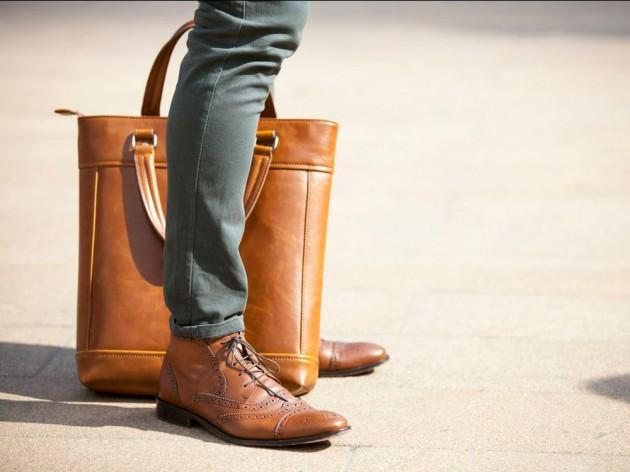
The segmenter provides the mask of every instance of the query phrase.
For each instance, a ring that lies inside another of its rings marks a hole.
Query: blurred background
[[[377,341],[389,347],[393,360],[371,376],[322,380],[307,401],[348,415],[355,429],[326,448],[289,451],[243,450],[213,440],[199,430],[186,431],[157,422],[151,402],[93,395],[77,383],[73,356],[78,228],[77,120],[52,114],[55,107],[74,108],[85,114],[138,115],[148,71],[158,50],[180,24],[192,17],[196,2],[1,2],[0,13],[0,450],[2,470],[53,469],[81,470],[176,469],[233,470],[247,465],[262,470],[573,470],[630,471],[630,35],[630,3],[619,2],[314,2],[300,49],[284,66],[274,88],[280,117],[330,119],[341,123],[329,226],[322,333],[337,339]],[[167,81],[162,112],[166,113],[185,46],[182,40],[175,53]]]

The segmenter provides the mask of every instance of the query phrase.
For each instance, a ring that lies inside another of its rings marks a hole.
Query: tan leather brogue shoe
[[[378,366],[386,362],[390,358],[385,349],[378,344],[362,342],[348,342],[330,341],[322,339],[320,342],[319,357],[319,377],[336,377],[358,375],[370,373]]]
[[[219,438],[232,443],[251,446],[288,446],[322,441],[350,430],[347,420],[336,413],[314,409],[305,402],[293,396],[279,384],[273,374],[273,362],[257,354],[251,345],[245,341],[240,332],[215,339],[189,340],[172,336],[162,367],[157,405],[157,414],[160,419],[184,426],[198,423]]]

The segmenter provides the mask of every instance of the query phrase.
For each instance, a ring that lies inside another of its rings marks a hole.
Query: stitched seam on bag
[[[117,358],[136,357],[147,357],[160,358],[164,355],[154,354],[145,354],[123,353],[118,354],[116,353],[110,353],[88,352],[80,352],[76,353],[76,357],[113,357]]]
[[[251,204],[249,205],[249,209],[245,207],[246,215],[252,211],[259,198],[262,187],[266,180],[269,170],[269,166],[267,163],[270,158],[265,156],[261,156],[264,160],[266,164],[261,163],[260,167],[267,166],[266,170],[259,170],[254,187],[252,191],[250,196]]]
[[[265,182],[268,175],[269,169],[269,163],[270,157],[264,157],[264,165],[261,161],[261,169],[260,173],[262,173],[257,180],[254,188],[252,194],[254,197],[252,207],[258,201],[262,187]],[[266,166],[266,169],[263,168],[263,165]]]
[[[122,352],[110,351],[106,352],[95,350],[84,350],[76,353],[76,356],[104,356],[127,357],[164,357],[165,353],[164,351],[148,352]],[[274,359],[287,360],[297,360],[315,362],[315,358],[311,356],[301,355],[278,355],[262,353],[260,354]]]
[[[306,167],[323,168],[328,169],[332,169],[332,167],[328,166],[318,165],[306,164],[298,162],[280,162],[276,163],[272,163],[272,167],[274,165],[278,166],[283,165],[297,165]]]
[[[280,163],[271,164],[270,170],[301,170],[309,172],[312,171],[327,173],[332,174],[333,172],[333,167],[316,165],[296,163],[286,163],[278,162]]]
[[[80,169],[100,168],[121,167],[135,167],[135,163],[128,161],[113,160],[111,161],[104,160],[99,162],[87,164],[82,164],[77,167]],[[156,162],[158,163],[154,163],[154,167],[161,169],[167,169],[167,163]]]
[[[312,171],[333,174],[333,167],[327,166],[316,165],[297,163],[273,163],[268,166],[269,170],[285,170],[283,169],[295,170]],[[82,164],[78,166],[79,169],[83,169],[121,167],[133,167],[136,165],[132,162],[126,161],[108,161],[104,160],[99,162],[87,164]],[[165,163],[158,162],[153,165],[159,169],[167,169],[167,164]]]
[[[78,120],[92,120],[105,119],[109,120],[113,119],[118,120],[150,121],[153,120],[167,120],[169,117],[157,116],[135,116],[113,115],[93,115],[89,116],[84,116],[78,117]],[[338,126],[338,123],[330,120],[314,118],[301,119],[281,118],[260,118],[259,123],[270,124],[275,122],[288,123],[304,123],[308,124],[317,123],[328,125]]]
[[[306,286],[305,279],[305,270],[307,255],[307,249],[309,218],[310,183],[310,174],[306,173],[306,185],[305,208],[303,239],[302,270],[300,308],[300,334],[299,338],[300,342],[299,348],[301,354],[304,350],[303,334],[304,332],[304,309],[305,287]]]
[[[251,164],[249,176],[245,187],[245,191],[243,195],[244,210],[246,218],[248,214],[248,208],[250,207],[250,203],[255,190],[256,183],[260,175],[262,165],[261,160],[257,160],[255,154]],[[250,185],[250,177],[254,176],[254,183],[252,188],[248,194],[248,189]]]
[[[85,349],[76,351],[78,354],[99,353],[125,353],[136,354],[159,355],[165,355],[166,351],[147,350],[131,349]]]
[[[235,34],[234,45],[227,51],[222,59],[216,79],[213,86],[212,94],[209,101],[204,124],[203,131],[198,153],[196,166],[195,181],[193,189],[194,200],[192,210],[193,211],[192,220],[191,236],[192,240],[190,244],[190,254],[188,258],[190,265],[189,271],[188,290],[188,296],[187,303],[188,307],[189,323],[192,323],[193,316],[192,309],[193,285],[195,253],[195,245],[197,229],[196,226],[197,212],[199,201],[198,191],[199,183],[200,166],[206,137],[208,133],[208,126],[218,86],[223,74],[224,68],[231,53],[239,45],[240,35],[245,19],[246,2],[243,0],[242,3],[243,12],[240,20],[239,27]]]
[[[86,348],[89,349],[92,335],[93,287],[94,260],[96,237],[97,211],[98,197],[99,172],[98,168],[95,172],[93,207],[92,228],[90,254],[90,267],[89,278],[88,301],[87,327]]]

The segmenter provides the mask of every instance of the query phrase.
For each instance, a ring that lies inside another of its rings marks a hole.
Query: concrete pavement
[[[222,443],[198,429],[187,430],[157,421],[150,401],[90,394],[76,379],[74,358],[77,210],[76,123],[51,113],[55,107],[76,108],[87,114],[138,114],[145,80],[155,53],[178,25],[192,16],[193,2],[60,3],[0,4],[0,141],[2,145],[0,184],[0,470],[76,470],[473,471],[629,471],[630,467],[630,115],[630,8],[622,3],[404,3],[316,3],[300,49],[286,64],[276,85],[278,110],[285,117],[326,117],[341,123],[329,229],[323,332],[332,338],[380,341],[390,349],[392,360],[372,376],[321,380],[308,402],[346,414],[354,430],[327,445],[293,450],[242,449]],[[165,95],[170,97],[177,72],[172,68]]]

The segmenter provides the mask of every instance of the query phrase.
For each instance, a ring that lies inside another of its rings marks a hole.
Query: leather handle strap
[[[173,51],[179,39],[188,31],[195,27],[194,21],[190,20],[182,25],[164,45],[155,59],[148,78],[145,90],[141,113],[144,116],[160,116],[160,106],[166,74],[168,65]],[[272,97],[270,94],[266,101],[261,117],[276,118],[276,112]]]
[[[245,215],[245,221],[249,218],[260,196],[270,168],[272,160],[272,147],[260,145],[256,145],[255,148],[251,167],[247,182],[243,200]]]
[[[137,129],[132,137],[132,144],[137,180],[145,211],[153,227],[163,241],[165,238],[165,218],[161,203],[159,189],[157,185],[157,178],[155,170],[155,148],[157,145],[157,136],[152,129]]]
[[[165,238],[165,215],[162,206],[155,168],[155,149],[157,145],[157,136],[152,129],[136,129],[132,137],[132,144],[137,180],[145,212],[153,228],[163,241]],[[244,195],[245,219],[249,218],[259,198],[269,171],[272,159],[273,146],[256,144]],[[271,138],[274,143],[276,142],[275,132],[271,135],[267,136],[269,132],[265,132],[265,138]]]

